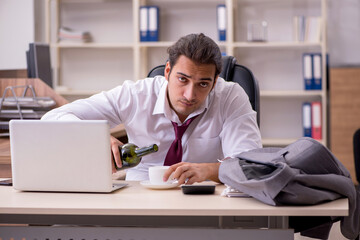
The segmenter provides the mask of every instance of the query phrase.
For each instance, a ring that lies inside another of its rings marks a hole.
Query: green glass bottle
[[[129,168],[137,166],[140,162],[142,157],[151,153],[156,152],[158,151],[158,147],[155,143],[149,146],[140,148],[134,144],[132,143],[128,143],[121,146],[119,146],[120,156],[122,162],[122,166],[121,168],[117,167],[116,163],[114,161],[115,167],[117,170]]]

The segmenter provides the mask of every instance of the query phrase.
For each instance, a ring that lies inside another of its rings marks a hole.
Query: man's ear
[[[171,69],[169,61],[167,61],[164,71],[164,75],[167,81],[169,81],[169,77]]]
[[[211,90],[214,89],[215,86],[217,82],[217,80],[219,76],[218,74],[216,77],[215,75],[214,83]]]

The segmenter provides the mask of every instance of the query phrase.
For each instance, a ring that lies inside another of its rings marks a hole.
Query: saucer
[[[147,188],[154,189],[170,189],[178,186],[179,185],[177,181],[174,182],[169,184],[153,184],[148,180],[144,181],[141,181],[140,184],[145,187]]]

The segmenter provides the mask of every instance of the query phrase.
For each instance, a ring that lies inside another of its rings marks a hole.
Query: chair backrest
[[[354,134],[353,138],[353,142],[354,160],[356,174],[356,178],[359,184],[360,184],[360,129],[357,129]]]
[[[259,87],[257,81],[250,70],[244,66],[240,65],[236,63],[236,58],[232,56],[223,56],[222,59],[223,63],[223,67],[222,71],[219,76],[228,81],[236,82],[244,89],[248,96],[253,110],[257,112],[257,122],[260,127],[260,108]],[[164,76],[165,65],[161,65],[154,68],[149,72],[148,77],[154,77],[158,75]]]

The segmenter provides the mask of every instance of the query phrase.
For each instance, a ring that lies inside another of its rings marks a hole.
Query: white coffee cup
[[[163,179],[164,174],[169,168],[169,166],[154,166],[149,168],[149,180],[151,184],[158,185],[162,185],[171,184],[175,181],[172,178],[173,174],[171,174],[168,180],[169,181],[164,182]]]

